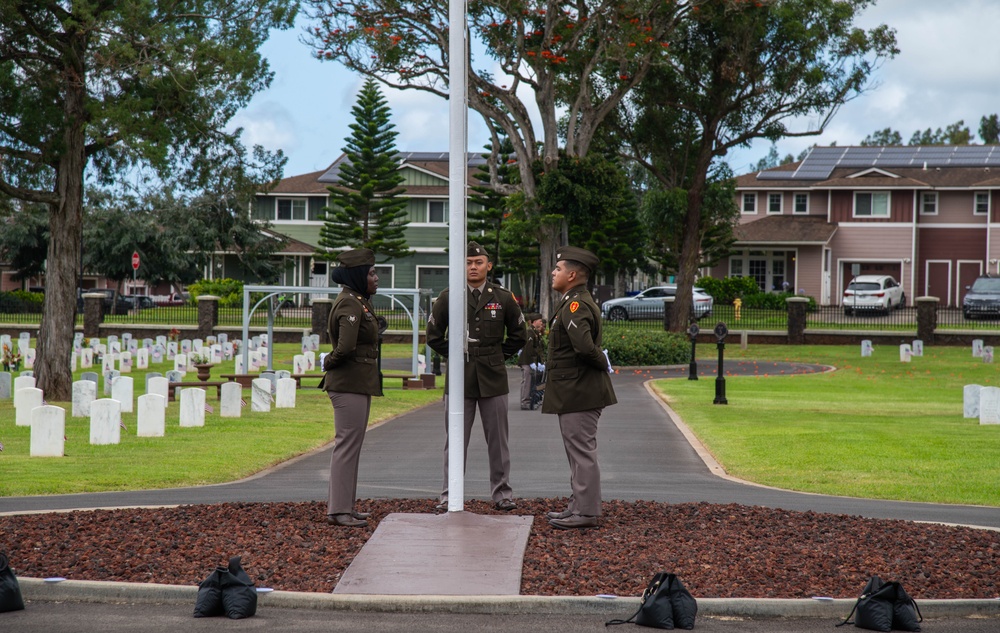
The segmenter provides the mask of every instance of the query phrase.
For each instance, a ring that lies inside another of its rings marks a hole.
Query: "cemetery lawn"
[[[119,445],[90,446],[88,418],[71,418],[71,403],[49,402],[67,409],[65,458],[29,458],[30,426],[16,426],[13,406],[9,401],[0,408],[0,442],[5,446],[0,454],[0,496],[13,496],[150,489],[221,483],[240,479],[322,446],[334,439],[333,411],[326,393],[314,387],[318,380],[310,378],[296,393],[296,407],[251,413],[249,388],[244,390],[245,407],[240,418],[220,418],[215,388],[209,388],[206,403],[214,408],[214,413],[206,412],[206,426],[179,428],[179,403],[171,401],[167,409],[165,438],[136,438],[136,412],[121,414],[124,425]],[[440,400],[443,389],[402,391],[399,381],[386,380],[385,397],[373,398],[370,423],[376,423]],[[297,344],[276,344],[273,368],[290,370],[292,357],[300,349]],[[132,371],[136,398],[145,393],[145,370]],[[211,380],[221,380],[220,374],[233,372],[232,361],[214,367]],[[151,371],[166,371],[167,363],[151,367]],[[103,378],[98,392],[103,397]],[[197,380],[189,373],[185,381]]]
[[[1000,506],[1000,425],[980,425],[977,419],[963,419],[963,386],[969,384],[1000,386],[999,366],[971,357],[971,347],[925,347],[924,357],[914,357],[910,363],[899,362],[898,346],[876,346],[872,357],[861,358],[859,346],[750,346],[747,351],[730,344],[726,349],[726,359],[752,359],[826,364],[838,368],[832,373],[762,377],[726,377],[727,405],[713,405],[715,380],[662,380],[655,383],[674,409],[731,476],[771,486],[815,493],[910,501]],[[701,346],[705,358],[715,358],[715,346]]]

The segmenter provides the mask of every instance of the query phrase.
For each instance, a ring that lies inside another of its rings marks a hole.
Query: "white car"
[[[602,315],[605,319],[616,321],[639,319],[662,319],[664,315],[664,302],[673,302],[678,287],[674,284],[667,285],[651,287],[634,296],[617,298],[606,301],[602,304]],[[693,291],[693,309],[695,317],[700,319],[711,313],[714,301],[703,289],[695,287]]]
[[[845,315],[849,315],[863,311],[879,311],[887,314],[891,309],[899,309],[905,306],[905,295],[902,288],[893,277],[876,275],[861,275],[854,278],[845,290],[842,303]]]

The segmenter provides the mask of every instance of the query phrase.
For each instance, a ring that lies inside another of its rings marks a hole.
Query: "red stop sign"
[[[131,259],[132,268],[137,271],[140,265],[140,257],[138,252],[133,252]]]

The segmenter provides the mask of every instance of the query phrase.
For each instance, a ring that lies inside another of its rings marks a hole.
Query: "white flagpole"
[[[449,249],[449,352],[447,368],[448,376],[448,436],[449,440],[448,499],[448,512],[464,511],[464,377],[467,331],[465,260],[466,248],[466,216],[467,76],[466,8],[465,0],[449,0]]]

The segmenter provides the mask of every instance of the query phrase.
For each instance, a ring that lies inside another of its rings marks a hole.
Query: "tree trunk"
[[[56,170],[55,190],[59,201],[50,206],[50,237],[46,263],[44,308],[38,337],[38,358],[35,370],[38,387],[43,390],[47,401],[70,401],[72,394],[72,376],[70,365],[76,309],[77,264],[80,260],[82,233],[82,214],[84,187],[83,179],[86,162],[85,145],[85,91],[82,73],[74,69],[66,69],[65,130],[63,135],[65,147]]]
[[[699,267],[702,234],[701,227],[701,210],[705,187],[707,166],[702,169],[700,164],[694,171],[692,182],[688,192],[687,209],[678,270],[676,294],[669,321],[669,329],[673,332],[684,332],[687,328],[693,305],[692,291],[696,274]]]

